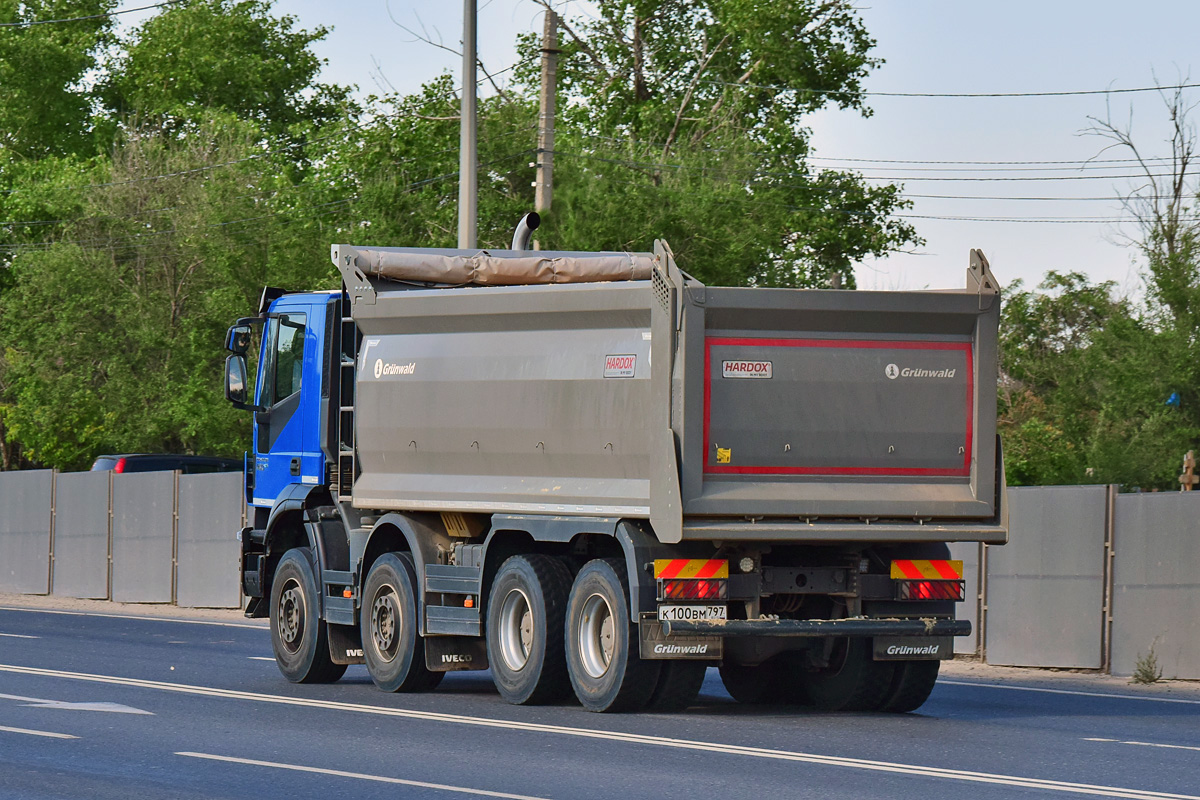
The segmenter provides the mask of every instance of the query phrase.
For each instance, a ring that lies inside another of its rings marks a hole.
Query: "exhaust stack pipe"
[[[515,229],[511,245],[511,250],[528,250],[531,238],[533,233],[540,225],[540,215],[536,212],[529,212],[522,217]]]

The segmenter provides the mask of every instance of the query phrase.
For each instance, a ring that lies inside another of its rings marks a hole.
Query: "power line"
[[[865,180],[896,182],[963,181],[975,182],[989,181],[1055,181],[1165,178],[1174,177],[1168,173],[1137,174],[1042,176],[1010,176],[1006,175],[992,176],[894,176],[856,175]],[[611,163],[635,169],[645,169],[696,171],[718,174],[731,173],[749,173],[748,177],[755,178],[788,177],[816,178],[820,175],[811,171],[788,171],[784,172],[747,170],[661,162],[645,162],[626,159],[614,159],[587,153],[575,153],[556,149],[553,154]]]
[[[1023,98],[1081,96],[1157,92],[1200,88],[1200,83],[1185,83],[1170,85],[1140,87],[1078,90],[978,92],[929,92],[859,91],[844,89],[818,89],[727,81],[714,78],[700,78],[695,82],[739,88],[758,89],[781,93],[788,92],[813,95],[857,97],[954,98]],[[602,70],[592,64],[575,63],[570,68],[581,71],[599,74]]]
[[[187,0],[166,0],[155,4],[138,7],[78,17],[20,22],[0,23],[0,28],[28,28],[38,25],[64,23],[105,18],[141,11],[154,9],[179,4]]]
[[[961,221],[985,223],[1020,223],[1043,224],[1109,224],[1135,221],[1125,217],[1082,217],[1076,218],[1064,217],[1060,218],[1040,217],[985,217],[897,214],[896,216],[907,219],[918,219],[948,221]],[[1200,222],[1200,217],[1181,217],[1180,221],[1191,222]]]

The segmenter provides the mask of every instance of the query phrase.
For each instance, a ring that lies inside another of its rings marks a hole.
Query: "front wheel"
[[[388,692],[414,692],[432,689],[441,681],[444,673],[428,671],[425,662],[424,640],[419,636],[415,572],[407,554],[388,553],[381,556],[372,565],[364,587],[360,623],[364,658],[368,671],[377,687]]]
[[[597,559],[589,562],[582,568],[571,587],[566,628],[567,663],[572,686],[578,699],[587,710],[599,712],[633,711],[643,707],[650,699],[658,679],[660,662],[641,659],[637,649],[637,630],[630,620],[628,584],[624,563],[618,559]]]
[[[325,623],[319,619],[317,585],[310,558],[310,548],[295,548],[285,552],[276,569],[270,596],[270,616],[273,648],[277,665],[282,673],[289,681],[297,683],[323,683],[337,681],[344,673],[347,666],[334,663],[330,655]]]

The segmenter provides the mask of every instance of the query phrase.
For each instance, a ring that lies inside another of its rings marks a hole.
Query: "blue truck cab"
[[[271,508],[279,496],[293,486],[316,486],[324,483],[325,459],[320,440],[321,420],[328,409],[327,355],[324,350],[330,294],[285,294],[271,303],[261,338],[255,396],[256,413],[254,430],[253,479],[248,482],[248,501],[253,507]]]
[[[338,352],[341,292],[286,293],[276,289],[266,289],[256,317],[239,319],[229,330],[227,347],[232,353],[226,360],[226,394],[234,406],[254,412],[253,451],[246,454],[245,497],[250,513],[250,525],[241,531],[243,591],[250,600],[246,615],[257,617],[267,616],[268,607],[263,591],[280,555],[286,548],[307,547],[314,561],[325,548],[308,533],[305,512],[314,507],[333,507],[328,480],[338,452],[335,429],[340,393]],[[256,333],[258,339],[256,373],[251,400],[246,362]],[[283,541],[267,542],[267,533],[273,529],[290,532]]]

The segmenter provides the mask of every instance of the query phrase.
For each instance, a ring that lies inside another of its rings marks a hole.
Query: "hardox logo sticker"
[[[893,363],[889,363],[885,369],[885,374],[887,378],[895,380],[899,375],[900,371],[897,365]]]
[[[628,354],[621,354],[617,355],[606,355],[605,359],[604,374],[604,378],[620,378],[635,377],[636,365],[636,355]]]
[[[747,378],[768,379],[772,378],[773,370],[772,362],[768,361],[727,360],[722,362],[722,378]]]

